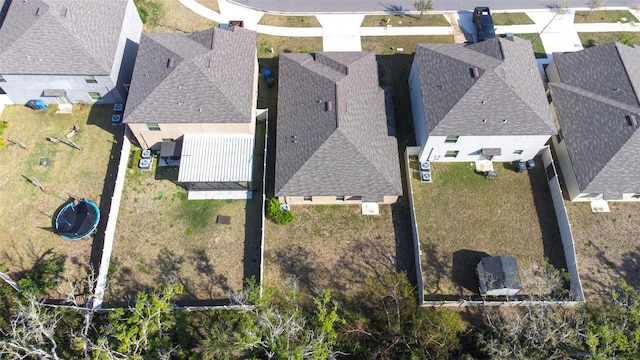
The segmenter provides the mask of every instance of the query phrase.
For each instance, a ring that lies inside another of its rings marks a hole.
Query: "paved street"
[[[234,0],[238,4],[271,12],[304,13],[358,12],[381,12],[396,11],[402,9],[410,11],[415,11],[413,4],[416,0],[396,0],[390,1],[368,0]],[[447,11],[470,10],[477,6],[489,6],[492,10],[527,9],[545,9],[561,3],[561,0],[487,0],[481,1],[473,0],[433,0],[434,11]],[[638,0],[606,0],[606,7],[627,7],[640,6]],[[566,7],[575,8],[586,7],[587,0],[570,0]]]

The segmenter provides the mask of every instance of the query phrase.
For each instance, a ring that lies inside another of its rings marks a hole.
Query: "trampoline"
[[[76,201],[72,201],[63,206],[56,218],[55,225],[56,233],[66,239],[74,240],[78,240],[88,236],[96,229],[100,218],[100,212],[96,204],[86,199]]]

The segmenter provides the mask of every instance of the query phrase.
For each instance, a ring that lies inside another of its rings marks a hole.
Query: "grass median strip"
[[[597,23],[638,22],[638,20],[632,13],[627,10],[596,10],[592,11],[575,11],[574,23]]]
[[[321,25],[315,16],[290,16],[282,15],[264,14],[258,24],[263,25],[267,25],[285,27],[321,27]]]
[[[492,13],[492,17],[493,19],[494,25],[501,25],[505,26],[514,25],[522,25],[535,24],[527,14],[522,12],[517,13]]]
[[[451,26],[443,15],[439,14],[423,14],[422,16],[410,14],[412,15],[405,15],[401,16],[397,15],[368,15],[363,19],[362,27],[371,27],[386,26],[388,25],[396,27],[421,26]]]

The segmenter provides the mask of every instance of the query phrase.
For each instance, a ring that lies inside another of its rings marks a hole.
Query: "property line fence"
[[[92,309],[101,309],[107,282],[108,272],[119,211],[129,158],[129,154],[131,150],[131,143],[128,137],[128,126],[122,139],[122,146],[114,190],[111,201],[111,206],[108,217],[104,237],[104,241],[100,266],[96,280],[95,295],[91,304]]]
[[[549,146],[546,146],[542,153],[542,158],[555,211],[556,216],[558,223],[568,272],[570,276],[570,290],[574,300],[584,301],[584,295],[578,269],[574,240],[569,219],[567,213],[561,188],[559,182],[556,169],[554,164]]]
[[[419,304],[426,306],[456,307],[467,306],[521,306],[536,305],[540,306],[558,304],[565,306],[574,306],[584,301],[584,296],[578,270],[573,237],[558,178],[549,147],[545,147],[541,154],[559,227],[568,272],[570,276],[570,289],[571,299],[567,301],[547,301],[525,300],[505,300],[497,301],[458,299],[460,300],[443,300],[425,301],[423,275],[421,263],[421,253],[418,228],[416,218],[411,177],[411,171],[409,157],[419,155],[420,147],[410,146],[405,149],[405,166],[411,217],[411,225],[414,244],[418,296]]]
[[[264,109],[263,113],[265,117],[265,136],[263,153],[262,186],[262,193],[261,200],[262,198],[261,221],[261,233],[260,254],[259,277],[258,281],[260,294],[262,296],[264,275],[264,254],[265,238],[266,216],[266,182],[267,160],[267,151],[269,138],[268,137],[269,128],[268,109]]]

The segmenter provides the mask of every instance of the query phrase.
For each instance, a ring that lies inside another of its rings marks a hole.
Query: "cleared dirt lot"
[[[494,163],[500,177],[494,180],[488,180],[476,173],[474,167],[467,163],[431,163],[433,183],[420,183],[417,161],[411,161],[411,176],[418,229],[420,235],[421,261],[426,299],[456,299],[478,293],[477,263],[484,256],[510,255],[516,257],[521,273],[537,268],[548,258],[550,263],[559,269],[565,266],[560,236],[552,205],[544,171],[540,164],[528,173],[519,174],[512,170],[510,164]],[[524,275],[522,281],[526,294],[528,280]]]
[[[56,114],[57,107],[51,106],[46,110],[37,112],[20,105],[5,107],[1,120],[7,124],[2,136],[4,144],[0,149],[0,196],[3,205],[0,209],[0,266],[5,267],[10,275],[17,280],[47,254],[53,252],[59,253],[66,258],[65,266],[70,276],[75,279],[84,278],[90,265],[92,249],[94,242],[92,237],[76,241],[65,240],[53,232],[53,220],[57,209],[72,197],[90,199],[98,205],[103,213],[108,209],[113,173],[109,172],[113,164],[117,164],[119,145],[117,139],[121,139],[123,128],[111,126],[112,105],[74,105],[73,114]],[[58,137],[64,140],[66,135],[76,124],[80,131],[70,139],[82,147],[81,151],[61,142],[55,143],[48,141],[46,137]],[[34,178],[42,184],[46,191],[42,191],[31,183]],[[41,160],[47,158],[51,163],[47,166],[40,165]],[[12,143],[18,141],[27,146],[26,150]],[[104,215],[98,230],[104,229]],[[55,298],[59,294],[51,293],[50,297]]]

